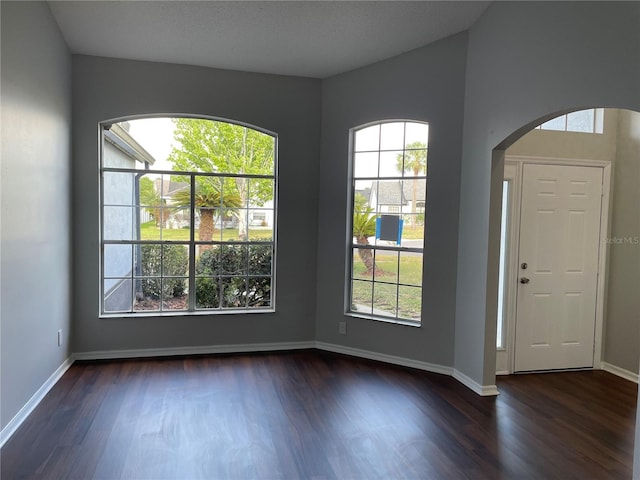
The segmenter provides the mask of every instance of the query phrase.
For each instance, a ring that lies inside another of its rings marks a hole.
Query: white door
[[[549,165],[525,164],[523,174],[518,271],[518,285],[515,342],[515,371],[526,371],[593,367],[596,298],[602,193],[602,168]]]

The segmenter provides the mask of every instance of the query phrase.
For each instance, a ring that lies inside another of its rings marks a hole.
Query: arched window
[[[149,118],[102,124],[101,180],[101,239],[102,315],[150,314],[202,312],[242,312],[274,309],[274,266],[275,262],[277,139],[274,135],[246,126],[223,121],[199,118]]]
[[[602,134],[604,123],[604,108],[590,109],[578,111],[556,117],[534,128],[544,130],[576,132]]]
[[[421,319],[422,293],[422,274],[427,186],[427,159],[429,126],[425,123],[402,121],[389,121],[352,129],[350,208],[351,228],[349,237],[348,256],[350,267],[346,310],[348,314],[370,318],[420,325]]]

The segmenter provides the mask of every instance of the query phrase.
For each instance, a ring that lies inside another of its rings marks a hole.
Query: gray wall
[[[71,57],[47,5],[42,3],[20,3],[1,2],[1,115],[2,127],[1,142],[1,294],[1,428],[7,424],[69,355],[70,319],[70,191]],[[61,328],[65,341],[61,349],[57,345],[57,332]]]
[[[640,297],[638,293],[638,279],[640,279],[640,113],[620,109],[618,114],[617,145],[613,176],[612,209],[609,251],[608,289],[605,325],[606,330],[604,360],[611,364],[637,373],[640,359]]]
[[[311,341],[314,336],[317,218],[317,182],[320,122],[320,81],[300,78],[255,74],[159,63],[130,61],[74,55],[73,62],[73,137],[74,271],[74,352],[255,343]],[[279,135],[279,200],[277,278],[277,312],[272,314],[236,314],[177,317],[115,318],[99,319],[98,152],[98,122],[125,116],[171,113],[210,115],[243,122],[267,129]]]
[[[461,34],[380,63],[323,81],[322,148],[320,171],[320,186],[316,336],[318,341],[379,352],[446,366],[452,366],[455,307],[455,277],[459,183],[464,89],[464,76],[467,36]],[[388,119],[406,119],[428,122],[430,126],[424,267],[424,290],[421,328],[344,316],[344,303],[347,233],[347,206],[349,129],[366,123]],[[347,336],[338,334],[339,321],[348,321]]]
[[[499,206],[490,211],[492,169],[501,172],[500,155],[495,155],[496,166],[492,165],[492,150],[498,146],[505,147],[536,124],[569,110],[598,106],[640,109],[640,2],[495,2],[469,31],[461,183],[455,339],[455,368],[481,384],[490,385],[495,382],[495,326],[497,295],[497,271],[495,267],[499,245]],[[494,175],[493,190],[499,192],[501,175]]]

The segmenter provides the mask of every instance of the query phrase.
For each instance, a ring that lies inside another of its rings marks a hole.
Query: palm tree
[[[396,170],[400,172],[412,172],[415,177],[426,173],[427,165],[427,145],[422,142],[417,141],[406,145],[404,153],[397,156]],[[411,225],[415,226],[416,217],[417,195],[417,181],[413,179],[412,192],[412,208]]]
[[[369,206],[365,197],[361,193],[356,193],[354,200],[353,221],[353,237],[355,237],[358,245],[369,245],[368,237],[375,235],[376,229],[376,217],[373,209]],[[367,248],[359,248],[358,251],[359,256],[367,270],[367,274],[373,273],[375,266],[372,251]]]
[[[241,198],[238,195],[232,194],[221,195],[220,189],[215,187],[211,182],[196,184],[194,195],[194,208],[197,208],[200,216],[199,237],[199,241],[212,241],[214,232],[215,219],[220,213],[221,209],[238,209],[242,204]],[[191,204],[191,192],[189,187],[175,192],[172,196],[175,206],[180,207],[189,207]]]

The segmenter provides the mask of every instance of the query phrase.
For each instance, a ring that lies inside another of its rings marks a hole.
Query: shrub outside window
[[[221,121],[198,118],[156,118],[125,121],[103,126],[101,167],[101,315],[182,313],[220,313],[274,310],[274,274],[276,215],[276,137],[246,126]],[[163,152],[148,153],[164,141],[158,124],[174,139]]]
[[[427,159],[429,126],[425,123],[402,121],[390,121],[368,125],[352,130],[350,205],[351,230],[349,235],[348,258],[350,267],[346,310],[348,314],[401,323],[419,325],[421,321],[422,293],[422,275],[427,184]]]

